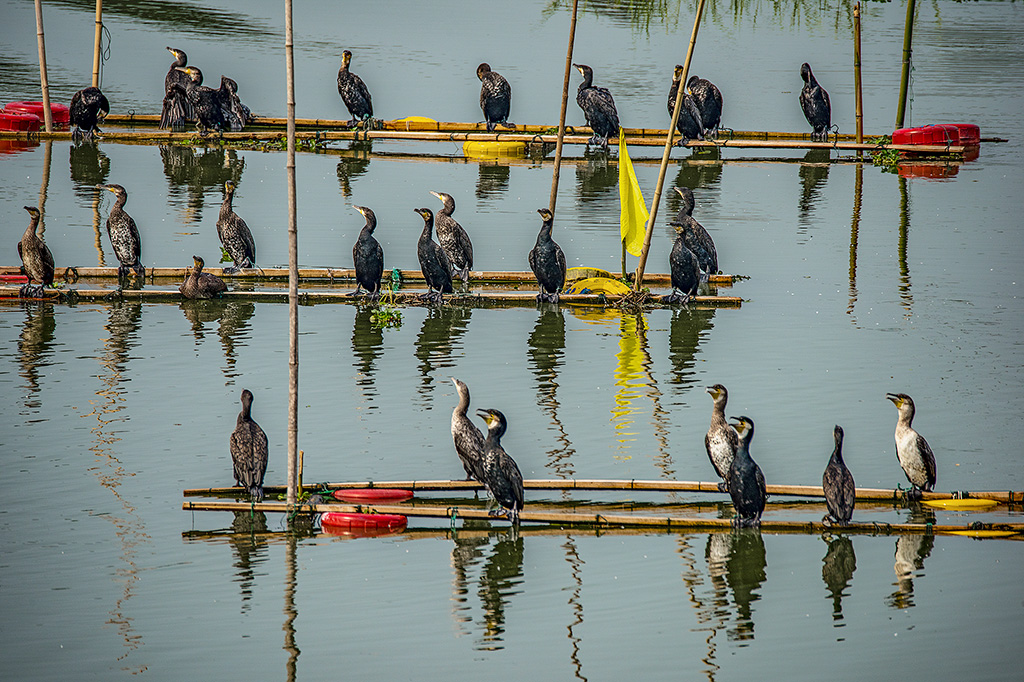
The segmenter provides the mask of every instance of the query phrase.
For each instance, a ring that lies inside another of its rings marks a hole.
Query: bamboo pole
[[[634,284],[634,291],[639,292],[642,286],[645,267],[649,253],[653,232],[653,228],[659,206],[660,200],[677,124],[683,99],[685,95],[687,77],[705,3],[705,0],[699,0],[698,6],[684,64],[683,71],[677,92],[672,118],[665,140],[663,154],[655,191],[652,201],[647,222],[644,243],[636,273]]]
[[[577,20],[578,0],[573,0],[563,84],[558,130],[556,143],[552,183],[549,200],[549,209],[554,215],[556,205],[565,132],[565,122],[567,111],[568,96],[574,46],[574,38]]]
[[[44,113],[44,123],[46,133],[53,133],[53,120],[50,102],[45,47],[45,38],[44,33],[41,0],[35,0],[35,10],[40,77],[41,88]]]
[[[297,503],[298,465],[297,461],[298,415],[298,299],[296,166],[295,161],[295,103],[292,4],[292,0],[285,0],[285,45],[287,92],[287,182],[289,217],[288,232],[289,258],[289,389],[288,440],[288,479],[287,502],[290,507]]]
[[[898,108],[895,129],[899,129],[904,127],[911,61],[913,24],[915,8],[915,0],[907,0],[907,10],[905,24],[902,69]]]
[[[102,0],[96,0],[95,19],[95,30],[93,59],[92,86],[98,88],[100,84],[99,78],[101,55],[102,25]]]
[[[853,10],[854,28],[854,62],[855,94],[856,104],[855,108],[856,132],[856,143],[863,143],[863,110],[862,91],[861,68],[861,35],[860,2],[856,2]]]

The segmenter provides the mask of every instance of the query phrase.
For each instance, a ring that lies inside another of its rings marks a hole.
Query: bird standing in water
[[[459,401],[452,413],[451,424],[451,432],[456,452],[466,472],[466,480],[475,480],[484,484],[485,478],[483,464],[485,437],[467,415],[470,402],[470,395],[468,387],[465,383],[452,376],[451,380],[459,396]]]
[[[69,109],[69,122],[76,127],[72,134],[72,141],[83,139],[92,140],[95,133],[101,132],[97,124],[103,120],[109,112],[109,102],[99,88],[90,86],[75,93],[72,98]]]
[[[593,144],[600,146],[608,152],[608,138],[618,136],[620,124],[613,97],[608,89],[593,86],[593,71],[590,66],[578,64],[572,65],[582,74],[583,80],[578,88],[577,102],[593,132],[593,136],[588,141],[587,145]]]
[[[703,133],[704,126],[699,108],[687,85],[683,98],[679,115],[676,126],[681,138],[677,144],[682,146],[692,139],[704,140]],[[684,69],[682,65],[675,65],[673,77],[668,96],[667,104],[669,117],[673,115],[679,87],[680,87]]]
[[[372,100],[369,90],[361,78],[349,71],[352,54],[350,50],[344,50],[342,58],[342,64],[339,70],[337,78],[338,91],[352,118],[348,123],[349,127],[354,127],[362,123],[371,121],[373,115]]]
[[[720,90],[710,81],[694,75],[688,79],[688,90],[692,97],[700,114],[702,129],[705,137],[716,138],[721,119],[723,100]]]
[[[113,193],[116,197],[115,203],[109,213],[106,223],[108,236],[115,254],[119,261],[118,276],[120,281],[133,272],[137,277],[145,277],[145,269],[141,262],[141,239],[139,231],[134,220],[124,209],[128,196],[127,192],[124,187],[116,184],[97,185],[97,189],[105,189]]]
[[[451,274],[452,270],[451,264],[443,248],[433,241],[432,234],[434,223],[434,217],[432,211],[427,208],[414,209],[424,219],[424,226],[417,245],[417,255],[425,281],[428,287],[428,292],[419,297],[443,305],[443,293],[454,293]]]
[[[188,299],[210,299],[219,296],[227,290],[226,284],[218,277],[210,273],[203,273],[204,261],[201,257],[193,255],[193,261],[194,265],[179,288],[179,292]]]
[[[244,389],[241,396],[242,409],[237,418],[236,426],[230,437],[230,452],[232,460],[235,483],[246,490],[257,503],[263,499],[263,483],[268,461],[268,440],[264,430],[251,418],[251,406],[254,396],[248,389]]]
[[[830,517],[839,525],[843,526],[848,524],[851,519],[855,504],[856,489],[853,477],[843,459],[842,450],[844,434],[843,429],[837,424],[834,428],[834,450],[823,474],[822,485],[828,510],[828,514],[823,521],[827,521]]]
[[[686,245],[686,234],[688,227],[686,223],[672,222],[668,224],[676,230],[677,236],[670,253],[669,260],[671,281],[673,289],[672,293],[661,298],[661,302],[670,304],[681,303],[685,305],[692,296],[696,295],[701,279],[701,272],[696,255]]]
[[[912,486],[910,495],[912,499],[920,499],[922,491],[932,491],[937,480],[936,461],[932,449],[924,438],[911,427],[916,412],[914,403],[909,395],[902,393],[887,393],[886,398],[894,403],[899,413],[895,434],[896,452],[898,460]]]
[[[47,245],[37,233],[38,224],[42,215],[37,207],[24,206],[25,210],[30,214],[30,223],[18,244],[18,252],[23,264],[23,270],[29,281],[20,290],[19,295],[23,297],[41,296],[45,294],[45,287],[53,285],[55,266],[53,257]],[[34,289],[31,285],[33,281],[38,282],[39,286]]]
[[[553,303],[558,303],[561,290],[564,286],[566,274],[566,260],[562,249],[551,237],[553,222],[553,214],[547,207],[536,210],[542,218],[543,222],[534,247],[529,253],[528,261],[537,281],[540,292],[537,296],[538,303],[546,301]]]
[[[355,295],[359,294],[360,288],[365,289],[370,295],[371,300],[376,302],[380,297],[380,285],[384,267],[384,255],[382,247],[373,235],[377,222],[374,212],[369,207],[353,206],[358,211],[365,217],[365,225],[361,230],[352,251],[357,284]]]
[[[804,84],[799,96],[800,104],[806,119],[812,127],[811,140],[827,141],[829,129],[831,125],[831,109],[829,96],[826,90],[820,86],[816,80],[808,63],[803,63],[801,67],[801,76]]]
[[[501,412],[495,409],[482,409],[477,412],[486,422],[488,429],[488,434],[484,444],[483,472],[485,485],[504,510],[494,515],[504,514],[514,526],[519,524],[519,512],[524,508],[524,491],[522,475],[516,463],[505,451],[500,442],[501,438],[507,430],[507,420]]]
[[[497,124],[501,123],[504,127],[515,128],[515,126],[507,123],[510,110],[511,94],[511,88],[506,79],[496,72],[492,71],[488,63],[481,63],[478,67],[476,73],[481,83],[480,106],[483,112],[488,131],[493,132]]]
[[[749,454],[749,445],[753,437],[754,427],[752,420],[745,416],[733,417],[734,422],[733,426],[738,434],[738,447],[730,467],[727,484],[736,512],[733,522],[737,527],[758,526],[765,506],[767,497],[765,480],[762,471]]]
[[[705,437],[705,448],[715,471],[722,481],[718,483],[718,487],[721,492],[727,492],[727,482],[732,462],[738,448],[739,437],[737,433],[727,421],[725,414],[728,398],[728,390],[721,384],[716,384],[706,388],[706,392],[713,398],[713,409],[709,429]]]
[[[448,257],[452,270],[451,274],[452,278],[459,277],[464,283],[468,283],[469,272],[473,264],[473,247],[467,231],[452,217],[455,210],[455,200],[449,193],[429,192],[442,202],[443,206],[435,215],[435,225],[438,241]]]
[[[224,186],[225,194],[216,226],[219,238],[223,246],[233,260],[234,266],[223,271],[227,273],[233,273],[243,269],[256,268],[256,246],[250,230],[245,222],[233,209],[233,196],[237,185],[231,180],[227,180]]]

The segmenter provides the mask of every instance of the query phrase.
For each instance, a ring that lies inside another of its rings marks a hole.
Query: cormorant
[[[470,402],[470,396],[468,385],[456,378],[450,378],[457,391],[459,398],[457,406],[453,409],[451,421],[451,432],[456,452],[467,474],[466,480],[475,480],[484,484],[485,480],[483,465],[485,439],[481,432],[467,415]]]
[[[247,389],[243,389],[241,396],[242,409],[238,416],[235,428],[230,437],[230,449],[236,486],[243,487],[257,503],[263,499],[263,482],[268,462],[268,440],[264,430],[251,418],[251,406],[254,395]]]
[[[481,63],[478,67],[476,73],[482,84],[480,94],[480,106],[483,112],[488,131],[493,132],[497,124],[510,128],[516,128],[513,124],[507,124],[510,109],[511,95],[510,85],[504,77],[493,71],[487,63]]]
[[[245,268],[256,268],[256,246],[252,235],[244,220],[233,211],[233,195],[237,185],[231,180],[227,180],[224,186],[225,194],[216,225],[219,238],[223,246],[234,262],[234,266],[223,271],[227,273],[233,273]]]
[[[684,94],[676,127],[681,137],[677,145],[684,145],[691,139],[703,140],[704,125],[702,121],[701,112],[696,101],[687,86]],[[667,106],[670,119],[674,112],[674,108],[684,69],[682,65],[676,65],[674,70],[672,83],[668,95]]]
[[[352,251],[357,287],[355,294],[359,293],[360,288],[364,289],[370,294],[371,300],[377,301],[380,296],[380,284],[384,267],[384,255],[382,247],[373,236],[373,232],[377,224],[377,220],[373,211],[369,207],[353,206],[358,211],[365,217],[365,225],[361,230]]]
[[[720,123],[723,107],[723,98],[719,89],[711,82],[695,75],[688,78],[688,90],[695,102],[701,118],[702,128],[705,137],[716,137]]]
[[[203,273],[204,261],[201,257],[194,255],[193,259],[194,265],[179,288],[179,292],[188,299],[209,299],[219,296],[227,290],[226,284],[218,277],[210,273]]]
[[[754,427],[752,420],[745,416],[733,417],[735,422],[733,426],[738,434],[738,444],[735,456],[730,467],[727,484],[736,512],[733,523],[738,526],[758,526],[765,506],[767,497],[765,481],[762,471],[749,455],[749,445],[753,437]]]
[[[536,210],[542,218],[543,222],[534,247],[529,253],[528,261],[537,281],[540,292],[537,296],[538,303],[545,301],[558,304],[560,292],[564,286],[566,273],[566,262],[564,254],[561,248],[551,237],[553,221],[553,214],[547,207]]]
[[[589,139],[587,144],[600,145],[607,153],[608,149],[608,138],[619,135],[619,119],[612,95],[607,89],[593,86],[593,70],[588,65],[573,64],[583,77],[583,81],[579,86],[576,100],[593,132],[593,136]]]
[[[503,508],[503,513],[514,526],[519,524],[519,513],[524,507],[524,492],[522,475],[516,463],[505,451],[500,442],[501,438],[507,430],[507,420],[501,412],[495,409],[483,409],[476,412],[487,422],[488,434],[484,444],[483,473],[485,486]],[[502,515],[501,511],[493,515]]]
[[[228,130],[235,131],[241,131],[251,118],[251,112],[248,107],[241,102],[237,94],[238,87],[237,82],[230,78],[222,75],[220,88],[217,90],[222,116]]]
[[[353,128],[358,124],[372,119],[373,112],[371,95],[367,87],[360,77],[350,72],[349,67],[352,56],[351,50],[344,50],[342,58],[342,64],[339,70],[337,79],[338,91],[352,118],[348,125]]]
[[[932,491],[936,482],[936,461],[932,450],[926,440],[915,431],[911,426],[915,413],[915,405],[910,396],[903,393],[887,393],[886,398],[894,403],[899,412],[898,420],[895,431],[896,454],[899,462],[912,486],[911,497],[919,500],[921,491]]]
[[[30,223],[18,244],[18,252],[23,264],[23,271],[30,281],[21,288],[20,293],[21,297],[40,296],[45,293],[45,287],[53,284],[55,266],[52,254],[45,243],[36,232],[41,215],[39,209],[35,207],[25,206],[30,216]],[[40,287],[33,289],[31,285],[33,281],[38,282]]]
[[[687,224],[673,221],[668,224],[678,232],[669,257],[670,273],[673,290],[671,294],[662,297],[661,301],[670,304],[679,303],[686,304],[692,296],[696,295],[701,279],[701,272],[696,255],[686,245]]]
[[[438,241],[448,257],[451,265],[453,279],[457,276],[468,284],[469,272],[473,264],[473,248],[468,234],[465,230],[452,216],[455,210],[455,200],[450,194],[431,191],[430,193],[439,199],[444,207],[438,211],[435,218],[435,225]]]
[[[107,99],[98,88],[90,86],[75,93],[72,98],[69,110],[69,119],[71,124],[75,126],[72,136],[73,140],[85,139],[92,140],[95,132],[101,132],[97,124],[104,119],[109,112],[109,104]]]
[[[699,267],[702,272],[701,278],[705,283],[708,279],[709,275],[718,273],[719,269],[716,247],[712,238],[703,226],[692,217],[692,212],[695,206],[695,202],[692,190],[686,187],[673,187],[681,197],[684,205],[681,209],[676,221],[685,225],[687,228],[684,232],[684,242],[697,258]],[[683,209],[688,209],[684,217]]]
[[[192,66],[174,68],[184,73],[189,77],[186,86],[187,98],[197,122],[197,127],[204,136],[211,129],[218,131],[224,131],[228,126],[223,116],[221,105],[220,91],[203,85],[203,74],[199,68]]]
[[[119,261],[118,275],[119,279],[126,277],[132,270],[139,277],[145,277],[145,269],[140,260],[141,254],[141,240],[139,231],[134,220],[124,209],[128,196],[124,187],[116,184],[97,185],[97,189],[105,189],[113,193],[116,197],[115,204],[110,210],[106,223],[108,236],[115,254]]]
[[[185,67],[187,63],[187,56],[185,52],[175,48],[165,47],[176,58],[165,77],[165,91],[159,128],[164,129],[178,129],[184,127],[188,119],[193,116],[186,94],[189,78],[178,67]]]
[[[800,103],[806,119],[813,129],[811,136],[811,140],[827,141],[829,129],[831,125],[831,109],[829,95],[816,81],[809,64],[803,63],[801,67],[801,77],[804,81],[804,85],[799,96]]]
[[[822,478],[822,485],[829,514],[822,521],[827,521],[830,517],[840,525],[847,525],[852,517],[855,504],[855,485],[853,477],[843,459],[842,448],[844,433],[840,425],[835,425],[834,430],[834,449]]]
[[[731,465],[737,451],[739,439],[737,432],[727,422],[725,413],[728,397],[728,390],[721,384],[716,384],[706,388],[706,392],[713,398],[713,409],[709,429],[705,437],[705,447],[709,458],[717,475],[723,480],[717,486],[721,492],[727,492],[727,482]]]
[[[444,251],[432,238],[434,219],[432,211],[426,207],[413,210],[424,219],[424,227],[418,241],[417,254],[423,275],[428,287],[428,292],[419,296],[421,298],[443,304],[443,293],[454,293],[451,275],[452,270],[450,261]]]

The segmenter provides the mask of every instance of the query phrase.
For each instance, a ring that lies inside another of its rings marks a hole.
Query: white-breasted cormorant
[[[709,275],[719,273],[717,251],[713,239],[704,227],[692,217],[692,212],[695,207],[695,200],[692,190],[686,187],[673,187],[682,199],[683,203],[676,221],[685,225],[687,229],[684,232],[684,242],[697,258],[699,266],[702,272],[701,280],[707,282]],[[684,217],[683,209],[688,209]]]
[[[230,452],[233,464],[233,471],[236,485],[243,488],[258,502],[263,499],[263,483],[268,461],[268,440],[264,430],[251,418],[251,406],[254,395],[247,389],[243,389],[241,396],[242,408],[237,418],[236,426],[230,437]]]
[[[201,134],[205,135],[209,130],[222,131],[228,129],[228,124],[224,119],[221,104],[220,91],[203,85],[203,74],[199,68],[192,66],[174,67],[188,76],[186,87],[186,95]]]
[[[926,440],[912,428],[912,422],[915,415],[915,405],[910,396],[903,393],[887,393],[886,398],[894,403],[899,412],[895,433],[896,452],[898,460],[912,486],[911,497],[919,499],[921,491],[932,491],[937,480],[936,461],[933,452]]]
[[[115,202],[109,213],[106,223],[108,236],[115,254],[119,262],[118,274],[119,280],[133,272],[140,277],[145,277],[145,269],[141,262],[141,239],[139,231],[134,220],[124,209],[128,196],[127,192],[124,187],[116,184],[97,185],[97,189],[105,189],[113,193],[116,197]]]
[[[39,209],[35,207],[25,206],[25,210],[30,214],[30,223],[18,244],[18,252],[23,264],[22,268],[29,281],[21,288],[20,293],[21,297],[42,296],[45,292],[45,287],[53,285],[55,266],[53,257],[48,247],[36,232],[41,215]],[[32,289],[32,281],[39,283],[38,288]]]
[[[376,301],[380,296],[380,285],[384,267],[384,253],[382,247],[373,235],[377,222],[374,212],[370,208],[361,206],[352,206],[361,213],[366,220],[352,249],[353,260],[357,285],[354,295],[358,295],[361,288],[367,291],[370,295],[371,300]]]
[[[447,255],[451,265],[453,278],[458,277],[468,284],[469,272],[473,265],[473,247],[468,234],[453,216],[455,209],[455,199],[448,193],[431,191],[430,193],[439,199],[443,205],[442,209],[438,210],[435,216],[435,228],[439,243]]]
[[[241,269],[256,268],[256,246],[250,230],[245,222],[233,209],[233,196],[237,185],[231,180],[227,180],[224,186],[225,194],[216,225],[219,238],[223,246],[234,262],[234,267],[224,269],[225,273],[237,272]]]
[[[719,89],[708,80],[693,75],[688,79],[687,88],[693,98],[700,115],[704,137],[716,137],[721,120],[723,108],[723,98]]]
[[[831,122],[831,109],[829,96],[826,90],[820,86],[816,80],[808,63],[802,63],[800,74],[804,84],[799,96],[800,104],[806,119],[812,127],[811,140],[827,141]]]
[[[97,124],[104,119],[109,112],[109,103],[104,94],[96,87],[90,86],[75,93],[72,98],[69,109],[69,120],[71,125],[75,126],[72,136],[72,140],[86,139],[90,140],[94,138],[94,133],[101,132]]]
[[[582,74],[583,80],[579,87],[576,100],[593,132],[593,136],[589,139],[587,144],[599,145],[607,152],[609,138],[618,136],[620,124],[613,97],[608,89],[593,86],[593,70],[588,65],[574,64],[573,66]]]
[[[767,497],[765,480],[762,471],[749,454],[749,447],[754,431],[753,421],[746,416],[733,417],[734,422],[733,426],[738,434],[738,443],[736,453],[731,464],[727,481],[728,489],[736,511],[733,523],[738,526],[756,526],[760,524],[760,519],[765,507]]]
[[[505,78],[496,72],[492,71],[488,63],[481,63],[478,67],[476,73],[482,84],[480,94],[480,106],[483,112],[488,131],[493,132],[497,124],[501,123],[504,127],[515,128],[515,126],[507,123],[510,110],[511,96],[511,87]]]
[[[165,95],[162,106],[161,118],[159,128],[164,129],[180,129],[185,127],[187,120],[193,117],[187,94],[189,76],[179,69],[187,66],[187,56],[184,51],[170,47],[165,48],[176,58],[165,77]]]
[[[823,474],[822,484],[828,512],[823,522],[830,517],[839,525],[847,525],[852,517],[855,504],[855,498],[856,492],[854,479],[843,459],[842,450],[844,434],[843,429],[837,424],[834,428],[834,450]]]
[[[671,304],[678,303],[686,304],[692,296],[696,295],[701,279],[701,272],[696,255],[685,245],[687,224],[673,221],[668,224],[676,230],[677,235],[669,256],[670,276],[673,289],[672,293],[661,298],[662,302]]]
[[[470,395],[468,386],[457,378],[451,377],[451,381],[455,387],[459,397],[459,401],[452,413],[451,424],[451,433],[457,454],[466,472],[466,480],[475,480],[484,484],[485,480],[483,465],[485,437],[467,415],[470,402]]]
[[[494,515],[505,515],[513,525],[518,525],[520,512],[524,507],[524,494],[523,479],[515,460],[506,453],[500,442],[501,438],[507,430],[507,420],[501,412],[495,409],[484,409],[476,411],[487,423],[488,432],[484,445],[484,455],[483,464],[484,484],[504,510]]]
[[[342,64],[339,70],[337,80],[338,91],[352,118],[348,123],[351,128],[363,122],[371,120],[373,115],[372,100],[369,90],[361,78],[348,70],[352,55],[350,50],[344,50],[342,58]]]
[[[704,125],[702,121],[701,112],[687,85],[684,93],[680,111],[676,126],[681,138],[677,145],[684,145],[691,139],[703,140]],[[668,96],[667,103],[668,112],[670,119],[674,112],[674,108],[684,69],[682,65],[675,65],[673,77]]]
[[[566,261],[565,256],[561,248],[551,237],[553,222],[553,215],[548,208],[542,208],[537,210],[543,221],[534,248],[529,252],[528,259],[531,269],[535,276],[540,291],[537,296],[538,303],[546,301],[553,303],[558,303],[561,290],[564,286],[566,274]]]
[[[424,226],[417,245],[417,255],[425,281],[428,287],[428,292],[419,296],[421,298],[443,304],[443,293],[454,293],[451,274],[452,270],[451,264],[443,248],[433,241],[432,234],[434,223],[433,212],[428,208],[420,208],[413,210],[424,219]]]
[[[713,402],[713,409],[709,429],[705,437],[705,447],[710,461],[716,473],[722,480],[718,485],[720,492],[727,492],[727,482],[731,465],[738,447],[739,438],[737,432],[727,421],[725,414],[728,398],[728,390],[721,384],[716,384],[706,388],[706,392],[711,395]]]
[[[203,272],[205,262],[201,257],[193,255],[193,261],[194,265],[179,288],[179,292],[188,299],[210,299],[219,296],[227,290],[226,284],[218,277],[210,273]]]

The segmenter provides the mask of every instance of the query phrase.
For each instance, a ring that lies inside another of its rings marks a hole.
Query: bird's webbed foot
[[[235,274],[240,273],[241,269],[237,264],[224,268],[222,272],[226,275]]]
[[[725,481],[720,481],[717,485],[718,490],[723,493],[727,493],[729,492],[728,485]]]
[[[687,305],[690,299],[690,294],[682,293],[674,289],[671,294],[662,296],[661,301],[662,303],[674,305],[678,304]]]

